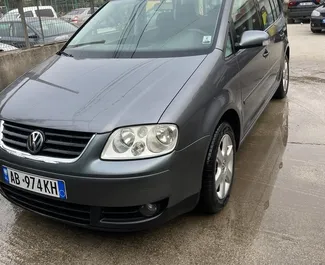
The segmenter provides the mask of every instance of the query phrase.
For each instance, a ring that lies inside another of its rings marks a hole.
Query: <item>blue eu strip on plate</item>
[[[2,168],[4,181],[7,183],[9,183],[9,177],[7,168],[3,166]]]

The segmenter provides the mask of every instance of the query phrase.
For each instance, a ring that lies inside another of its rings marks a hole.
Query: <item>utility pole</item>
[[[16,0],[16,1],[18,8],[18,12],[19,10],[21,20],[23,25],[24,30],[24,34],[26,46],[27,50],[28,49],[30,48],[30,44],[29,39],[27,28],[24,12],[23,4],[23,0]]]
[[[10,0],[5,0],[6,12],[9,12],[9,2],[8,1]]]
[[[44,36],[43,27],[40,13],[39,6],[39,1],[37,0],[36,4],[37,2],[37,7],[38,17],[40,25],[41,32],[43,41],[43,43],[45,43]]]
[[[94,12],[94,0],[90,0],[91,13],[93,14]]]

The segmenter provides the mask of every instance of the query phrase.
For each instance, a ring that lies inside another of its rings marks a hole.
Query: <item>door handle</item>
[[[263,57],[266,58],[269,56],[269,52],[266,48],[263,54]]]

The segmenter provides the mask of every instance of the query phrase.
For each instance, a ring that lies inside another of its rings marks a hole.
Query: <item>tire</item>
[[[230,194],[234,178],[236,143],[234,133],[232,127],[226,122],[222,122],[218,127],[213,135],[206,159],[202,180],[202,185],[198,207],[200,211],[210,214],[214,214],[222,210],[227,203],[229,199]],[[222,183],[217,187],[217,181]],[[226,156],[221,154],[229,154]]]
[[[289,84],[289,79],[290,75],[289,70],[290,70],[289,65],[289,60],[287,56],[285,55],[284,63],[282,71],[282,75],[279,87],[278,88],[274,95],[274,98],[278,99],[282,99],[286,97],[288,92]]]
[[[311,29],[312,33],[318,34],[322,32],[322,30]]]

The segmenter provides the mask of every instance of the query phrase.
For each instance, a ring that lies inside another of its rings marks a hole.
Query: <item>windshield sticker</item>
[[[202,44],[211,44],[212,36],[204,36],[202,42]]]

